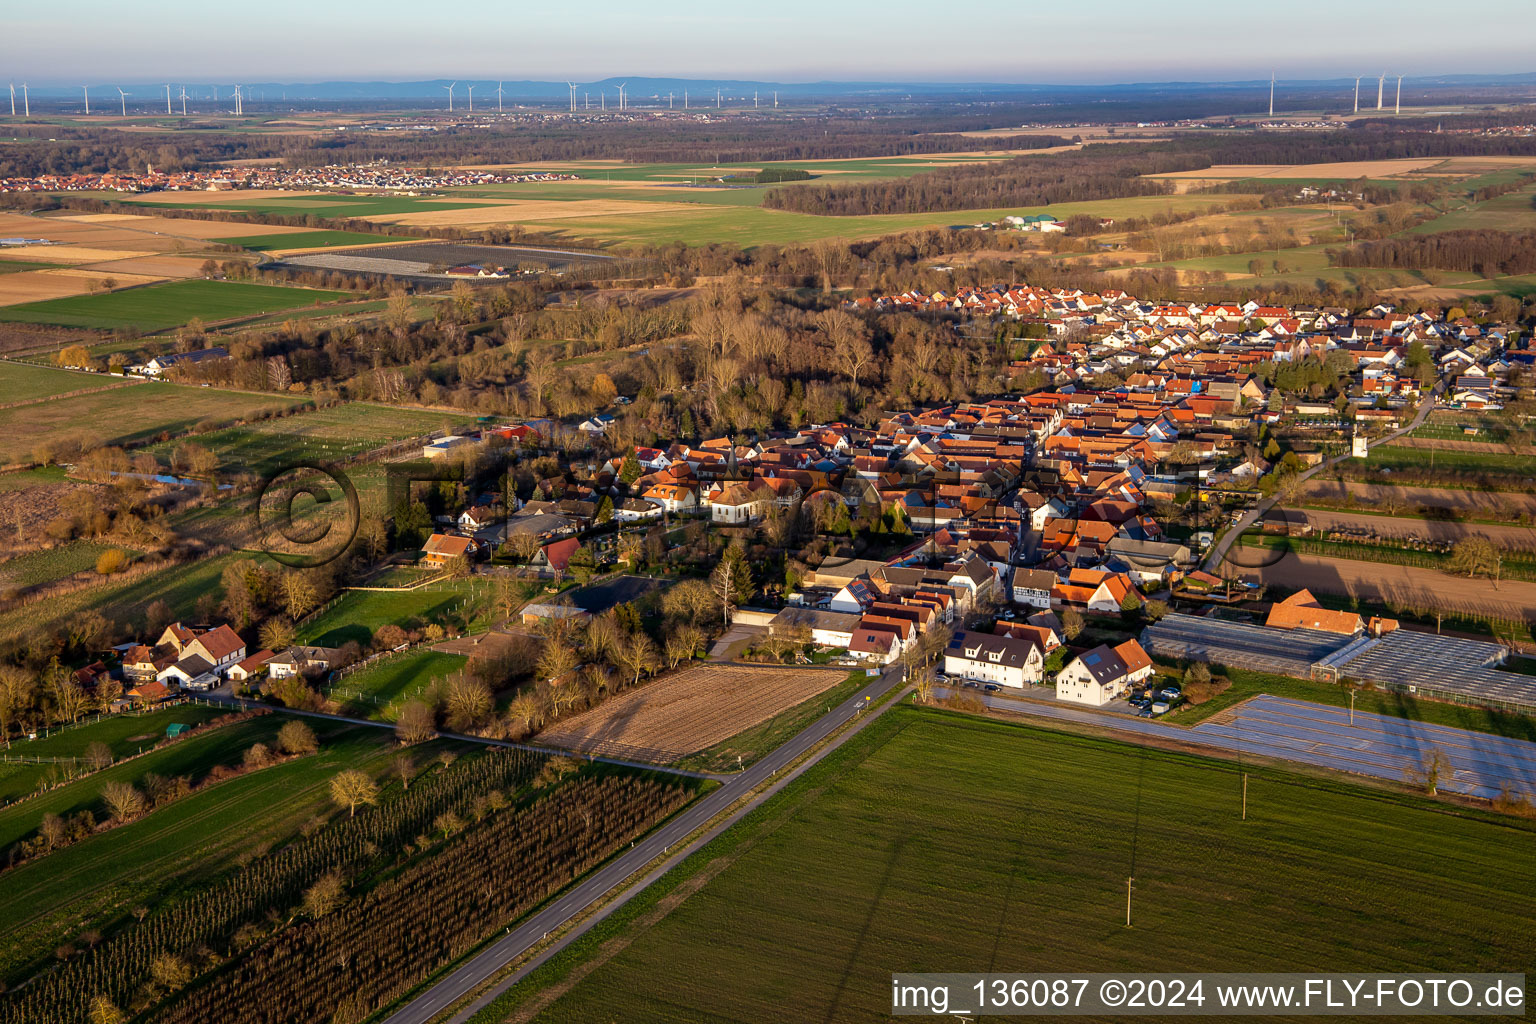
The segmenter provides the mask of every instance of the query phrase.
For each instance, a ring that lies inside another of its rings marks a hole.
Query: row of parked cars
[[[1150,717],[1163,714],[1182,703],[1184,699],[1181,689],[1175,684],[1159,688],[1149,687],[1135,691],[1127,698],[1127,702],[1138,711],[1140,717]]]

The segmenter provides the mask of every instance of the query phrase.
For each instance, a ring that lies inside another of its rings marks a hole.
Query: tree
[[[93,770],[99,770],[110,766],[115,760],[109,747],[101,741],[95,741],[88,745],[84,753],[86,764]]]
[[[1154,622],[1159,620],[1167,614],[1169,610],[1168,605],[1164,601],[1156,599],[1151,599],[1146,602],[1143,609],[1143,613],[1148,620]]]
[[[1075,640],[1083,631],[1085,624],[1083,617],[1076,609],[1068,608],[1061,614],[1062,631],[1067,640]]]
[[[112,1002],[106,995],[98,994],[92,998],[89,1006],[88,1015],[89,1024],[123,1024],[128,1019],[127,1015]]]
[[[378,796],[378,785],[364,772],[357,769],[349,769],[341,772],[332,778],[330,788],[332,799],[339,806],[346,806],[349,811],[349,817],[354,816],[356,808],[359,804],[370,805],[376,803]]]
[[[658,663],[658,656],[655,643],[647,634],[638,631],[629,635],[613,653],[617,666],[631,677],[632,684],[637,684],[642,675],[655,670]]]
[[[340,875],[333,871],[322,876],[305,891],[302,906],[303,914],[312,919],[317,919],[331,912],[340,904],[344,896],[344,884]]]
[[[540,678],[547,681],[553,681],[563,677],[580,665],[580,655],[567,644],[546,639],[540,655],[537,668]]]
[[[396,723],[396,735],[398,740],[405,745],[412,745],[430,740],[436,733],[435,712],[431,706],[420,700],[414,700],[405,704]]]
[[[1183,681],[1188,686],[1198,686],[1208,684],[1211,680],[1211,673],[1207,664],[1203,662],[1194,662],[1186,668],[1183,675]]]
[[[732,605],[738,604],[752,592],[751,570],[739,545],[734,545],[725,552],[710,578],[710,587],[720,603],[722,619],[725,625],[730,625]]]
[[[120,572],[126,564],[127,559],[126,554],[121,550],[114,547],[103,552],[97,559],[95,570],[98,575],[107,576]]]
[[[484,721],[494,708],[494,699],[489,687],[483,680],[471,677],[466,673],[460,672],[449,679],[445,704],[450,728],[463,731]]]
[[[113,820],[120,822],[130,820],[145,810],[145,800],[143,794],[128,782],[114,780],[104,784],[100,794],[101,798]]]
[[[666,639],[664,647],[668,668],[675,668],[681,663],[692,659],[704,642],[703,632],[691,625],[682,625],[671,631]]]
[[[257,742],[247,749],[243,757],[243,766],[248,770],[260,769],[271,763],[271,752],[266,744]]]
[[[931,666],[924,666],[917,669],[913,678],[916,699],[922,703],[932,703],[936,684],[935,674]]]
[[[509,704],[507,714],[510,721],[520,726],[525,733],[536,731],[542,723],[544,715],[543,703],[536,694],[529,690],[523,690]]]
[[[1429,796],[1437,795],[1439,781],[1453,771],[1450,762],[1439,748],[1432,748],[1417,767],[1410,767],[1405,772],[1405,777],[1409,784],[1423,789]]]
[[[415,775],[416,765],[414,759],[409,753],[401,752],[395,755],[391,762],[391,771],[401,782],[403,790],[408,790],[409,786]]]
[[[18,718],[32,705],[36,684],[36,676],[21,667],[10,665],[0,665],[0,737],[10,747],[10,733]]]
[[[304,722],[295,719],[286,723],[279,729],[276,739],[278,749],[283,753],[289,755],[297,755],[315,753],[319,748],[318,741],[312,729]]]
[[[258,641],[265,650],[279,652],[291,647],[294,641],[295,631],[292,622],[286,618],[278,617],[266,620],[262,625],[258,634]]]
[[[1455,573],[1465,573],[1469,578],[1478,575],[1494,575],[1499,569],[1501,561],[1500,553],[1490,540],[1483,537],[1469,537],[1457,543],[1452,550],[1448,568]]]
[[[192,974],[190,966],[178,956],[170,952],[161,952],[152,960],[150,969],[152,979],[158,986],[174,992],[185,986],[191,979]]]

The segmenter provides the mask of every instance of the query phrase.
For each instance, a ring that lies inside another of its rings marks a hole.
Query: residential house
[[[1030,639],[968,631],[956,634],[946,649],[944,667],[946,674],[960,678],[980,680],[1018,688],[1042,681],[1044,657],[1040,646]]]
[[[1035,608],[1048,609],[1051,605],[1051,592],[1059,581],[1054,573],[1040,569],[1030,569],[1020,567],[1013,570],[1010,582],[1010,596],[1014,603]]]
[[[1129,640],[1117,646],[1100,645],[1071,660],[1056,676],[1057,699],[1094,706],[1101,706],[1122,695],[1135,683],[1150,676],[1153,670],[1151,659],[1135,640]]]
[[[445,566],[455,559],[461,557],[468,558],[472,550],[473,540],[468,537],[433,533],[428,539],[423,548],[422,561],[429,565],[439,567]]]
[[[295,645],[267,662],[269,678],[275,681],[300,675],[311,676],[319,675],[329,671],[339,654],[337,649],[314,646]]]
[[[266,670],[267,665],[276,655],[272,651],[264,649],[256,653],[248,656],[228,669],[227,676],[230,680],[239,683],[245,683]]]

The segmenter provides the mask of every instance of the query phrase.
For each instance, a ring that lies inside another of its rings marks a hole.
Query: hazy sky
[[[687,0],[515,0],[475,4],[394,0],[262,0],[255,2],[71,0],[58,3],[10,4],[0,20],[0,79],[46,83],[137,81],[242,81],[404,80],[435,78],[590,80],[619,75],[800,81],[857,79],[1025,82],[1108,82],[1245,79],[1342,77],[1385,70],[1395,74],[1514,73],[1536,70],[1536,19],[1531,0],[1481,0],[1460,17],[1422,0],[1302,0],[1265,4],[1215,0],[973,0],[969,4],[894,0],[773,0],[765,4],[692,3]]]

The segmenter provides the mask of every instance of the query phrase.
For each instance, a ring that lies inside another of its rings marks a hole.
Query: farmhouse
[[[856,614],[818,610],[801,607],[790,607],[776,614],[769,626],[770,633],[782,634],[805,629],[809,629],[812,642],[820,646],[835,648],[850,648],[861,617]]]
[[[154,357],[145,363],[132,369],[146,376],[158,377],[173,367],[179,365],[193,365],[204,361],[228,358],[229,352],[223,347],[219,346],[188,353],[170,353]]]
[[[1010,592],[1013,603],[1047,610],[1051,605],[1051,594],[1058,581],[1054,573],[1040,569],[1019,568],[1013,569]]]
[[[227,676],[230,680],[241,683],[245,683],[266,669],[267,665],[275,656],[274,652],[265,649],[245,658],[228,669]]]
[[[267,665],[269,676],[272,680],[279,680],[299,675],[319,675],[329,670],[339,653],[337,649],[314,646],[304,646],[296,645],[269,661]]]
[[[953,637],[945,653],[945,673],[965,679],[977,679],[1020,688],[1027,684],[1041,682],[1043,667],[1042,649],[1033,640],[975,632],[963,632]]]
[[[459,557],[468,557],[473,541],[468,537],[439,534],[434,533],[428,539],[423,548],[423,561],[429,565],[440,567]]]

